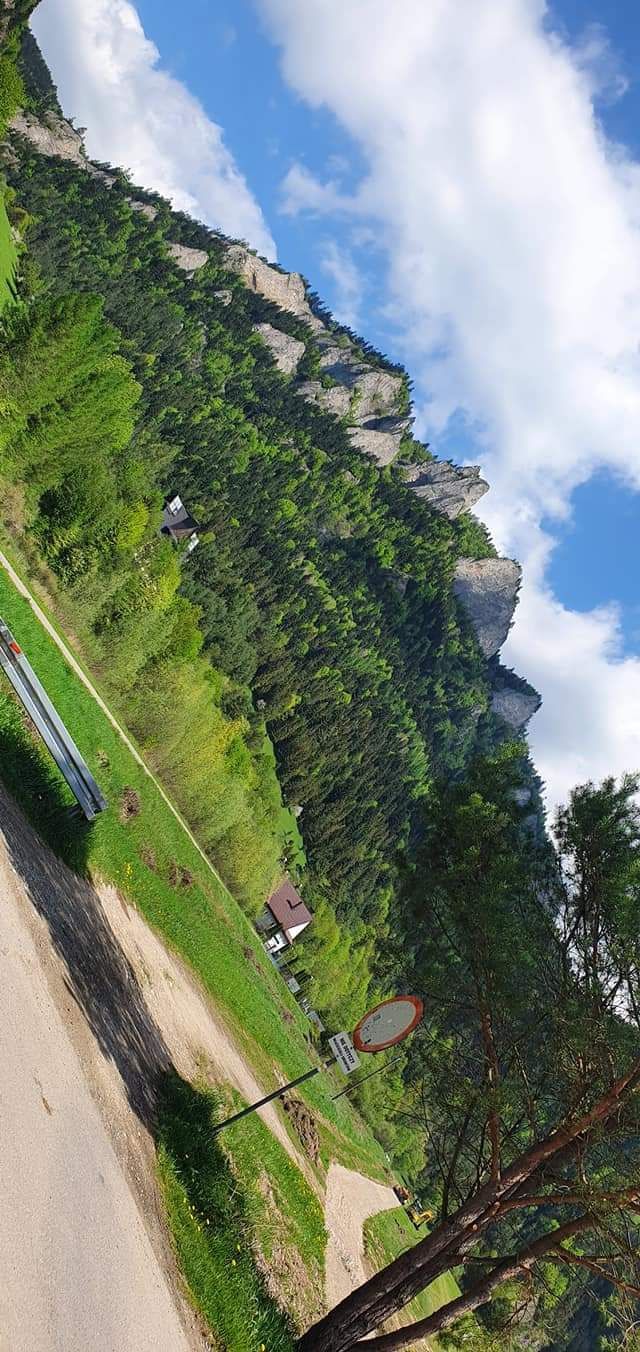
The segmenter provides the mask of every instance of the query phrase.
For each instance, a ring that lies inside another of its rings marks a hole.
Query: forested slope
[[[256,910],[283,867],[304,868],[304,893],[318,913],[306,947],[315,1001],[349,1019],[360,1010],[370,984],[384,988],[388,935],[396,924],[399,864],[420,833],[434,783],[460,775],[476,748],[488,749],[520,726],[537,705],[535,691],[500,668],[495,655],[515,604],[517,570],[498,559],[485,530],[465,509],[484,491],[475,474],[439,464],[411,434],[410,385],[406,373],[332,320],[296,274],[289,276],[132,184],[121,170],[87,162],[79,135],[61,119],[54,88],[32,37],[26,35],[21,63],[29,107],[16,121],[3,155],[15,221],[29,246],[23,257],[24,308],[8,321],[8,358],[25,376],[3,436],[3,473],[24,485],[7,516],[24,543],[47,567],[134,729],[197,826],[225,877],[249,907]],[[157,535],[162,494],[178,491],[200,524],[200,545],[188,559]],[[293,818],[282,811],[266,731],[275,751],[278,782],[303,834],[305,867]],[[535,799],[536,787],[524,749],[520,769]],[[470,580],[458,560],[481,560]]]

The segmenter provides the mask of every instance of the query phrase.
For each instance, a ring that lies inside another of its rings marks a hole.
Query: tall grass
[[[223,1345],[237,1352],[290,1352],[296,1329],[308,1323],[322,1311],[326,1234],[319,1200],[277,1140],[255,1115],[216,1138],[212,1129],[232,1105],[210,1091],[191,1087],[174,1074],[167,1077],[161,1094],[158,1126],[159,1170],[176,1249],[194,1301]]]

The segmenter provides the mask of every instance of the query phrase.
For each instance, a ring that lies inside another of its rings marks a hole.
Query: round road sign
[[[361,1019],[353,1033],[353,1042],[358,1051],[368,1053],[379,1052],[400,1042],[412,1032],[423,1017],[423,1003],[417,996],[397,996],[382,1002]]]

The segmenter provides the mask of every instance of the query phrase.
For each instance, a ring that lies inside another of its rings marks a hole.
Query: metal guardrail
[[[0,620],[0,665],[4,670],[13,688],[39,733],[78,802],[87,820],[91,821],[108,805],[83,758],[23,652],[8,627]]]

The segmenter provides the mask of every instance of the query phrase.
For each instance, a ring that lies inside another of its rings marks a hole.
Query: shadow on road
[[[0,785],[0,821],[13,867],[22,879],[36,910],[47,921],[53,945],[66,964],[68,989],[82,1011],[103,1052],[117,1067],[133,1109],[148,1129],[154,1130],[156,1096],[160,1077],[172,1067],[169,1051],[147,1008],[136,974],[119,946],[105,918],[99,899],[90,884],[74,875],[38,836]]]

